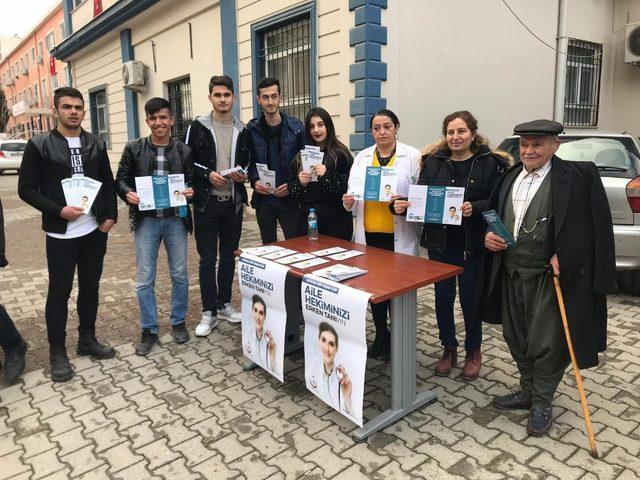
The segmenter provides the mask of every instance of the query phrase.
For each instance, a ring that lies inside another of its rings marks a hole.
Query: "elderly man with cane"
[[[490,198],[488,210],[494,209],[515,242],[508,247],[505,231],[500,237],[500,229],[491,224],[485,239],[485,247],[494,254],[488,256],[486,284],[487,306],[494,305],[492,316],[502,323],[504,338],[516,363],[520,376],[520,390],[494,399],[493,404],[498,408],[531,410],[526,430],[530,435],[539,436],[547,434],[552,423],[552,400],[569,362],[568,340],[572,337],[576,371],[598,365],[598,352],[605,351],[607,323],[606,294],[615,290],[615,257],[612,221],[606,195],[596,165],[591,162],[566,161],[554,156],[560,144],[558,136],[564,129],[560,123],[547,120],[537,120],[517,125],[513,133],[520,136],[519,144],[521,161],[504,174]],[[569,336],[565,336],[553,277],[557,277],[564,293]],[[595,440],[591,449],[595,455]]]

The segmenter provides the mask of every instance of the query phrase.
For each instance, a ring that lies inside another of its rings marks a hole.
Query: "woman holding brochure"
[[[420,165],[420,154],[418,150],[397,141],[397,134],[400,124],[397,116],[392,111],[384,109],[377,112],[371,119],[370,128],[376,144],[361,151],[356,157],[350,173],[348,191],[342,198],[345,210],[356,212],[355,233],[355,242],[411,255],[417,255],[418,251],[419,230],[418,224],[406,222],[402,218],[392,216],[388,201],[379,201],[367,200],[357,192],[356,183],[360,183],[366,167],[382,167],[389,170],[388,178],[394,177],[395,188],[388,182],[381,182],[379,199],[386,196],[386,188],[387,184],[393,188],[389,200],[408,195],[409,185],[417,182]],[[390,333],[387,323],[390,302],[386,301],[372,305],[372,313],[376,331],[374,343],[368,352],[369,356],[386,358],[390,358]]]
[[[460,301],[465,324],[465,363],[463,369],[463,379],[474,380],[480,375],[481,359],[482,323],[477,314],[477,294],[476,287],[482,263],[484,228],[482,214],[494,185],[508,166],[507,160],[489,148],[485,139],[477,133],[478,126],[477,121],[469,111],[459,111],[446,116],[442,125],[443,138],[437,143],[426,148],[422,158],[423,162],[418,185],[464,187],[464,201],[456,208],[451,206],[443,224],[425,223],[422,228],[421,245],[428,249],[429,259],[463,267],[464,271],[458,278]],[[439,335],[444,351],[435,368],[436,374],[443,376],[448,375],[457,362],[457,345],[454,317],[454,304],[456,293],[456,278],[451,278],[435,284],[435,303]],[[393,201],[393,209],[397,215],[405,214],[410,203],[404,198]],[[459,223],[458,212],[463,215]]]
[[[290,193],[300,204],[297,226],[297,231],[300,236],[307,234],[307,221],[310,208],[314,208],[318,218],[318,233],[351,241],[353,233],[353,221],[351,213],[346,211],[342,204],[342,195],[346,192],[349,172],[353,163],[353,158],[348,148],[337,139],[333,122],[328,112],[320,107],[309,110],[304,122],[307,145],[318,147],[323,154],[321,163],[311,165],[309,169],[304,168],[301,154],[298,154],[292,165],[291,177],[288,183]]]

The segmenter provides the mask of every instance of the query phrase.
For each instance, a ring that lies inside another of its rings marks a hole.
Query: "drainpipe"
[[[554,107],[553,116],[554,120],[562,123],[564,115],[565,93],[567,65],[568,40],[567,33],[567,20],[568,0],[559,0],[557,37],[556,48],[557,49],[556,56],[555,82],[554,97]]]

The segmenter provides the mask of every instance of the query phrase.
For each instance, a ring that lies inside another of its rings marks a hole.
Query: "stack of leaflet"
[[[315,170],[315,166],[322,164],[323,160],[324,153],[320,151],[320,147],[306,145],[304,149],[300,151],[300,154],[302,162],[302,169],[311,175],[311,182],[318,182],[318,177]]]
[[[368,271],[360,268],[341,264],[337,264],[314,271],[313,274],[314,275],[334,281],[339,282],[368,273]]]

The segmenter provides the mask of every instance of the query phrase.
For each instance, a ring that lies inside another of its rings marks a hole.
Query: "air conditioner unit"
[[[142,91],[146,89],[147,74],[145,64],[140,61],[129,61],[122,64],[122,79],[124,88],[137,91]]]
[[[33,96],[28,99],[28,105],[31,107],[36,107],[38,103],[38,98],[37,96]]]
[[[13,76],[9,76],[9,77],[6,83],[7,86],[13,86],[15,83]]]
[[[37,62],[42,65],[44,62],[44,60],[43,55],[38,55]]]
[[[625,63],[632,63],[640,65],[640,22],[626,25],[625,46]]]
[[[27,75],[29,74],[29,70],[28,67],[23,67],[21,70],[21,74],[23,75]]]

